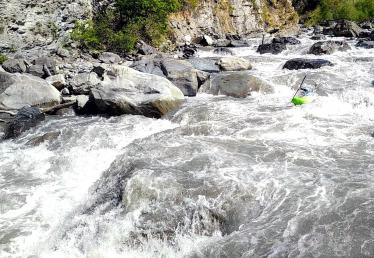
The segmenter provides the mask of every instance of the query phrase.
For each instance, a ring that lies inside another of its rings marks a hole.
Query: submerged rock
[[[287,61],[283,67],[283,69],[295,70],[302,69],[316,69],[320,68],[324,66],[333,66],[333,65],[330,61],[322,59],[310,59],[297,58]]]
[[[37,146],[47,141],[52,141],[58,138],[61,134],[62,133],[58,131],[56,132],[52,132],[46,133],[40,136],[33,138],[26,143],[28,145]]]
[[[239,57],[222,57],[218,62],[219,67],[224,71],[237,71],[248,70],[252,69],[252,66],[249,61],[243,58]]]
[[[38,108],[34,107],[22,107],[18,112],[15,117],[12,121],[8,122],[5,128],[5,133],[3,137],[4,139],[8,139],[15,138],[19,136],[24,132],[29,129],[36,126],[39,123],[45,119],[45,115]]]
[[[11,110],[15,109],[19,109],[23,107],[28,105],[33,106],[52,106],[61,102],[61,98],[60,92],[54,87],[44,80],[38,77],[32,75],[24,74],[12,74],[0,72],[0,109]]]
[[[239,98],[244,98],[251,94],[251,92],[260,92],[269,93],[273,91],[273,89],[270,85],[258,78],[245,72],[235,72],[237,73],[223,74],[219,74],[214,77],[201,88],[200,92],[208,93],[215,95],[224,95]]]
[[[312,45],[312,46],[309,51],[309,54],[320,55],[327,54],[331,54],[337,51],[344,51],[349,50],[351,49],[349,45],[346,42],[342,41],[321,41],[323,42],[318,42]]]
[[[183,93],[174,85],[168,80],[159,76],[150,74],[142,73],[125,66],[106,66],[106,73],[104,81],[95,87],[91,89],[90,98],[91,111],[109,115],[119,115],[126,114],[141,115],[158,118],[177,107],[184,99]]]

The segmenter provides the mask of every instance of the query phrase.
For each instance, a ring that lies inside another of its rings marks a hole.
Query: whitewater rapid
[[[0,142],[0,257],[57,258],[202,257],[374,257],[374,140],[372,136],[374,115],[374,50],[359,49],[354,46],[356,41],[348,41],[353,50],[322,56],[336,65],[315,70],[290,71],[281,69],[285,61],[295,57],[316,58],[306,53],[314,41],[303,35],[301,45],[288,46],[288,50],[279,55],[259,55],[255,51],[260,39],[251,40],[249,47],[232,49],[236,55],[249,59],[254,67],[251,73],[265,80],[275,88],[272,94],[257,94],[241,99],[201,94],[194,98],[188,98],[181,108],[159,120],[136,116],[126,116],[110,118],[65,116],[48,120],[16,140]],[[289,102],[298,84],[307,73],[307,83],[317,85],[318,98],[313,103],[299,107],[292,107]],[[49,132],[59,132],[58,136],[37,146],[30,144],[30,140]],[[217,56],[211,51],[199,51],[201,57]]]

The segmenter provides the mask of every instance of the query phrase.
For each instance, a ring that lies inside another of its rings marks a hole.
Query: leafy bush
[[[82,22],[78,22],[71,34],[71,38],[76,41],[80,42],[82,47],[87,49],[99,51],[108,50],[120,53],[128,52],[132,50],[140,39],[157,46],[163,42],[168,32],[168,17],[171,13],[190,8],[195,8],[198,4],[198,0],[115,0],[114,8],[104,10],[91,21]]]
[[[8,58],[4,55],[0,53],[0,65],[4,63]]]
[[[315,10],[310,13],[308,23],[311,24],[315,24],[322,20],[345,19],[356,21],[360,21],[367,20],[374,17],[374,0],[321,0],[319,6]]]

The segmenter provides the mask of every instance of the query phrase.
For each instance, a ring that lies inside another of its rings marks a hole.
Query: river
[[[374,257],[374,140],[372,136],[374,115],[374,50],[354,48],[355,40],[349,41],[352,50],[322,56],[336,65],[315,70],[282,71],[284,62],[295,57],[316,58],[306,53],[313,42],[305,33],[301,38],[302,45],[291,46],[280,55],[259,55],[255,51],[260,39],[252,39],[249,47],[232,49],[235,54],[249,59],[255,68],[249,72],[262,78],[275,88],[272,94],[257,94],[241,99],[203,94],[187,99],[180,109],[159,120],[137,116],[126,116],[109,118],[66,116],[48,119],[39,126],[22,135],[18,140],[0,142],[0,258],[55,258],[206,257],[266,257],[271,258],[300,257]],[[310,104],[294,107],[289,103],[295,88],[307,73],[306,84],[317,85],[318,98]],[[61,132],[57,138],[35,146],[29,140],[49,132]],[[199,51],[201,57],[215,56],[212,51]]]

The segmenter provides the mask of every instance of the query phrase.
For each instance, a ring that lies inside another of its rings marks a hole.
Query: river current
[[[0,142],[0,258],[56,258],[205,257],[266,257],[270,258],[291,257],[351,257],[355,258],[374,257],[374,139],[371,135],[374,131],[374,50],[355,48],[356,40],[348,41],[353,50],[322,56],[336,65],[315,70],[282,71],[284,62],[295,57],[317,58],[306,53],[313,42],[304,34],[301,45],[291,46],[280,55],[259,55],[255,51],[260,39],[250,40],[250,47],[232,49],[236,55],[248,58],[255,68],[249,72],[273,85],[273,94],[254,94],[243,99],[203,94],[187,99],[181,108],[159,120],[137,116],[125,116],[109,118],[65,116],[48,120],[24,134],[17,140]],[[318,98],[312,103],[297,107],[290,106],[290,99],[299,83],[307,73],[306,84],[317,85]],[[59,136],[37,145],[30,143],[31,139],[49,132],[59,132]],[[199,51],[201,57],[216,56],[212,51]]]

